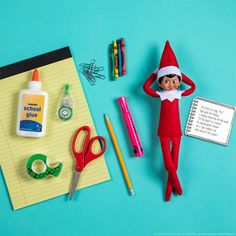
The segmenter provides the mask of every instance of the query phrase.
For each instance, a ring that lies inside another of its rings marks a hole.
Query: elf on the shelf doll
[[[169,42],[167,41],[162,55],[159,67],[156,71],[152,73],[146,81],[143,86],[144,91],[149,95],[156,98],[160,98],[161,100],[160,116],[158,130],[158,135],[160,139],[161,146],[163,155],[165,168],[168,173],[168,177],[165,197],[167,202],[169,201],[174,187],[178,195],[182,195],[182,188],[177,175],[177,171],[179,154],[180,143],[182,134],[181,127],[179,111],[179,101],[182,96],[187,96],[193,93],[195,89],[195,85],[193,81],[180,71],[178,63],[174,53],[171,47]],[[184,91],[178,90],[178,88],[182,82],[192,87]],[[151,86],[156,80],[158,85],[161,89],[161,91],[157,91],[151,88]]]

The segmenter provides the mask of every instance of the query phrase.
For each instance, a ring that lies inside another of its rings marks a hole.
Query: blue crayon
[[[121,44],[121,40],[117,40],[118,50],[118,70],[119,76],[122,76],[122,59]]]

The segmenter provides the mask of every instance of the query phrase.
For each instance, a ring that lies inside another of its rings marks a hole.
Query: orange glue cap
[[[33,73],[32,80],[33,81],[39,81],[38,76],[38,71],[36,68]]]

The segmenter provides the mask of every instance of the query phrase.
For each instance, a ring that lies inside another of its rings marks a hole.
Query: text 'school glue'
[[[46,122],[48,103],[48,94],[41,90],[41,83],[38,79],[38,71],[36,68],[33,73],[32,80],[28,85],[29,89],[24,89],[20,91],[19,96],[18,110],[17,119],[17,123],[16,132],[19,136],[34,137],[44,137],[46,130]]]

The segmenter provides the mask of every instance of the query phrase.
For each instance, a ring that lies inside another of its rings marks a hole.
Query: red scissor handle
[[[87,151],[85,155],[85,162],[84,160],[85,165],[85,167],[88,163],[104,154],[104,153],[106,149],[106,141],[104,137],[100,136],[96,136],[90,139],[92,140],[89,141],[89,145],[87,149]],[[99,141],[101,146],[101,143],[100,141],[104,142],[103,143],[101,149],[102,150],[98,153],[94,153],[92,149],[92,147],[94,143],[94,142]]]
[[[88,163],[95,159],[99,157],[105,152],[106,148],[106,141],[104,137],[100,136],[96,136],[90,139],[91,134],[91,130],[90,127],[86,126],[81,126],[76,132],[73,139],[72,144],[72,149],[74,156],[76,160],[76,164],[75,169],[76,171],[81,172]],[[81,131],[86,131],[87,133],[83,146],[82,150],[81,152],[77,152],[76,149],[76,141],[78,136]],[[93,145],[95,141],[101,141],[103,142],[103,146],[100,152],[98,153],[94,153],[92,150]]]

